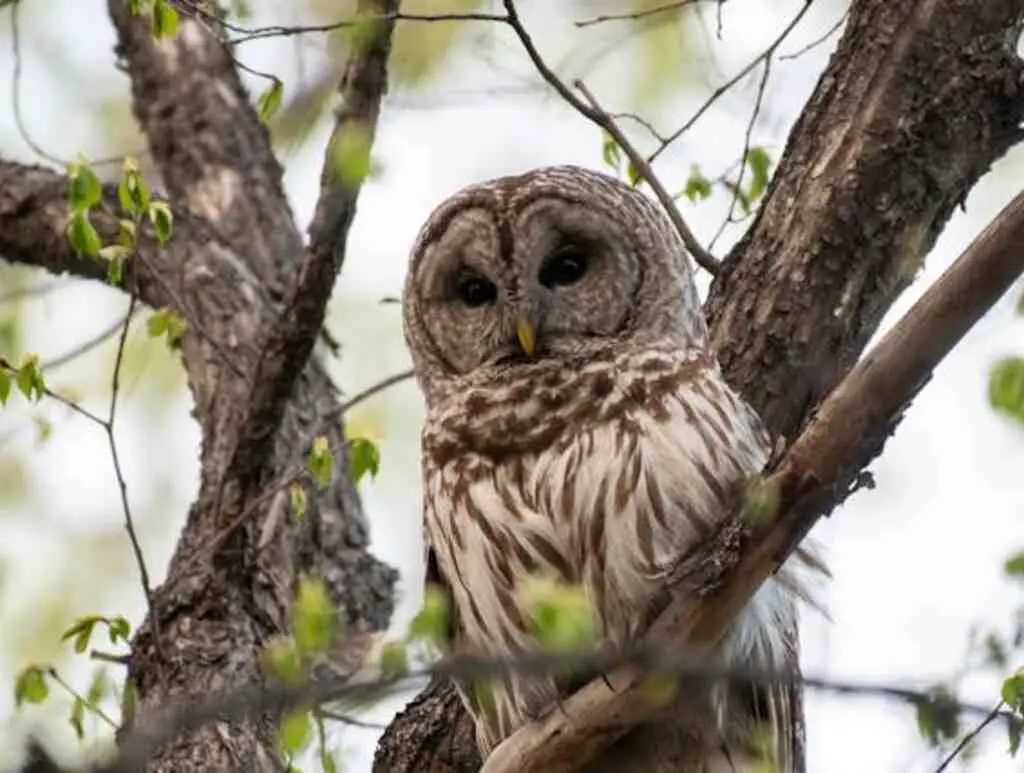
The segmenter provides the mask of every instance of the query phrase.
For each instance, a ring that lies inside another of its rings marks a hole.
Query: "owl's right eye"
[[[493,283],[481,277],[475,276],[467,276],[459,280],[456,289],[458,298],[466,305],[472,307],[478,307],[493,302],[497,296],[497,289]]]

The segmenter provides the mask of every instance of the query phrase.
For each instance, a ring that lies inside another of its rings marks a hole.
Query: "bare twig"
[[[393,386],[412,378],[414,375],[412,368],[395,374],[376,383],[356,394],[340,406],[337,412],[339,415],[343,415],[364,401]]]
[[[470,21],[501,22],[505,20],[503,16],[484,13],[463,13],[429,14],[407,13],[396,11],[391,13],[359,15],[329,23],[309,25],[272,25],[255,28],[250,28],[232,23],[206,10],[192,0],[174,0],[175,4],[201,19],[224,30],[240,34],[228,41],[231,46],[255,40],[274,37],[286,37],[316,33],[327,33],[364,23],[379,22],[409,21],[426,23]]]
[[[686,642],[692,647],[712,647],[759,586],[800,541],[819,517],[845,498],[857,473],[879,453],[893,423],[942,359],[1024,271],[1024,196],[1021,192],[830,395],[797,440],[785,452],[776,470],[765,477],[765,484],[780,494],[779,516],[759,532],[740,518],[727,524],[701,554],[707,560],[691,570],[689,588],[680,588],[647,635],[652,642]],[[618,692],[611,693],[603,680],[597,678],[565,701],[566,714],[554,714],[519,729],[490,754],[483,773],[502,773],[530,769],[561,773],[576,770],[625,731],[623,716],[637,723],[653,709],[642,688],[643,673],[635,667],[622,667],[608,675]]]
[[[130,320],[130,316],[125,316],[115,322],[107,328],[86,341],[42,364],[44,371],[52,370],[62,366],[93,350],[118,333]]]
[[[824,43],[833,35],[840,30],[848,17],[850,11],[845,11],[839,18],[829,29],[818,38],[812,41],[793,52],[789,54],[783,54],[779,56],[779,60],[794,60],[805,54]]]
[[[363,721],[350,716],[326,709],[321,708],[317,710],[318,715],[326,719],[338,722],[344,725],[363,729],[380,730],[384,730],[387,726],[384,724]]]
[[[670,11],[674,11],[690,5],[694,5],[700,2],[715,2],[720,6],[726,0],[676,0],[661,5],[634,12],[601,15],[584,20],[574,22],[576,27],[582,28],[610,21],[637,20]]]
[[[111,381],[111,396],[108,417],[104,424],[123,511],[125,529],[129,538],[136,561],[153,631],[153,642],[160,656],[158,664],[167,663],[159,630],[159,619],[157,615],[152,587],[143,552],[135,528],[127,493],[127,488],[115,437],[115,424],[120,384],[120,379],[128,333],[137,302],[137,296],[133,293],[130,297],[128,310],[122,326]]]
[[[80,405],[73,400],[52,390],[48,387],[44,387],[41,392],[47,397],[69,408],[74,412],[101,427],[106,427],[106,422],[104,419]],[[0,355],[0,368],[4,369],[13,374],[17,373],[19,369]]]
[[[718,268],[718,261],[706,251],[683,220],[670,196],[653,173],[649,162],[636,150],[606,111],[602,109],[593,96],[579,80],[574,84],[584,95],[587,102],[582,101],[547,65],[521,21],[513,0],[502,0],[507,14],[505,22],[512,28],[539,74],[574,109],[610,135],[626,154],[636,171],[651,187],[684,243],[698,264],[714,275]]]
[[[752,132],[761,108],[771,68],[771,58],[765,59],[761,77],[759,81],[754,107],[746,127],[739,170],[733,193],[726,216],[723,220],[709,244],[709,248],[712,249],[724,232],[728,224],[733,221],[733,217],[737,203],[740,199],[746,169],[751,146]]]
[[[713,105],[721,96],[731,89],[761,63],[770,59],[807,12],[814,0],[805,0],[804,4],[795,16],[771,44],[754,58],[734,76],[714,90],[711,94],[692,116],[678,129],[666,137],[656,150],[647,157],[648,163],[653,163],[664,150],[693,126]]]
[[[61,166],[65,164],[63,160],[48,152],[39,145],[28,130],[24,118],[21,99],[22,71],[22,54],[20,44],[20,33],[19,14],[21,4],[20,0],[11,1],[10,26],[13,53],[12,84],[12,111],[16,127],[22,139],[34,153],[42,159]]]
[[[949,753],[942,761],[936,769],[935,773],[941,773],[947,769],[953,762],[974,740],[985,728],[1001,716],[1004,702],[1000,700],[983,718],[978,725],[971,729]]]

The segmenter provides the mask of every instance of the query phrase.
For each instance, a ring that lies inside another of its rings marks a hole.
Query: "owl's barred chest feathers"
[[[546,574],[581,586],[592,602],[604,640],[623,644],[643,633],[650,611],[682,559],[700,557],[707,538],[734,512],[747,480],[761,472],[769,442],[757,414],[727,386],[713,357],[689,258],[672,223],[652,200],[621,180],[574,166],[538,169],[469,186],[438,205],[421,229],[413,248],[403,296],[403,327],[429,413],[423,435],[424,520],[428,547],[454,600],[457,646],[502,655],[537,646],[517,589],[530,574]],[[761,686],[694,686],[662,723],[633,729],[605,758],[605,770],[684,773],[735,769],[734,761],[750,753],[750,722],[767,718],[773,749],[782,771],[802,771],[800,687],[796,682]],[[741,613],[714,654],[741,667],[797,670],[796,601],[802,590],[789,560],[768,580]],[[492,701],[480,702],[463,690],[484,755],[518,727],[556,705],[561,693],[553,678],[510,673],[495,688]]]
[[[699,351],[683,352],[664,345],[594,361],[575,369],[542,361],[508,370],[507,379],[485,390],[486,373],[468,379],[432,406],[424,432],[427,535],[452,590],[467,646],[489,652],[519,651],[535,646],[516,589],[528,575],[540,573],[583,586],[600,619],[603,639],[623,645],[643,631],[653,601],[671,571],[688,552],[698,548],[717,523],[736,506],[747,478],[759,472],[767,457],[768,439],[757,417],[725,384],[714,361]],[[781,662],[782,630],[789,624],[790,605],[770,582],[747,610],[724,646],[742,661],[759,652]],[[478,717],[481,740],[486,749],[552,703],[557,696],[551,680],[510,680],[497,692],[493,714]]]

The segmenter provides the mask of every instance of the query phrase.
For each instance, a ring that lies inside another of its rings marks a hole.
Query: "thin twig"
[[[412,368],[395,374],[376,383],[358,393],[342,404],[334,413],[339,415],[343,415],[361,403],[379,393],[395,385],[414,377],[414,372]]]
[[[834,34],[839,31],[849,15],[848,9],[840,17],[823,35],[789,54],[780,54],[779,60],[794,60],[807,53],[825,42]]]
[[[12,71],[12,111],[16,127],[21,138],[36,155],[45,160],[61,166],[65,165],[64,161],[42,148],[31,135],[24,120],[21,98],[22,66],[22,54],[20,44],[20,32],[19,15],[21,4],[20,0],[14,0],[11,4],[10,28],[14,61]]]
[[[47,397],[65,406],[74,412],[101,427],[106,427],[106,421],[96,414],[83,407],[71,399],[54,391],[48,387],[43,386],[42,393]],[[0,368],[4,369],[13,374],[17,373],[19,369],[0,355]]]
[[[120,726],[96,703],[87,699],[76,690],[65,680],[61,676],[57,670],[51,666],[47,670],[47,675],[74,699],[79,700],[96,716],[100,718],[103,722],[116,731]]]
[[[606,111],[602,109],[593,96],[579,80],[574,86],[583,93],[589,104],[581,100],[551,69],[540,54],[531,37],[521,22],[513,0],[502,0],[507,14],[505,22],[512,28],[538,73],[573,108],[612,137],[630,160],[638,174],[649,184],[695,261],[712,274],[717,273],[718,261],[706,251],[683,220],[671,197],[654,174],[648,161],[636,150]]]
[[[736,182],[736,186],[726,215],[709,244],[709,248],[712,249],[724,232],[728,224],[733,221],[733,217],[737,203],[740,199],[746,169],[748,165],[748,156],[750,152],[752,132],[761,108],[771,68],[771,58],[765,59],[761,77],[759,82],[753,110],[745,130],[740,166]]]
[[[708,98],[692,116],[678,129],[667,137],[647,159],[648,163],[653,163],[664,150],[693,126],[710,108],[719,98],[733,87],[763,61],[770,59],[807,12],[814,0],[805,0],[804,4],[794,17],[770,46],[760,53],[734,76],[714,90]]]
[[[934,773],[941,773],[947,769],[952,763],[984,729],[1001,715],[1004,703],[1001,699],[982,720],[978,725],[968,732],[943,760]]]
[[[74,360],[101,345],[121,330],[130,320],[130,316],[125,316],[115,322],[107,328],[86,341],[42,364],[44,371],[52,370],[62,366]]]
[[[127,493],[127,486],[123,471],[115,437],[115,424],[120,384],[120,378],[131,320],[137,304],[137,297],[133,292],[130,296],[128,312],[122,325],[111,381],[111,395],[108,418],[104,424],[122,505],[125,528],[129,538],[139,571],[141,583],[146,600],[153,633],[154,645],[159,657],[158,666],[162,675],[163,665],[167,662],[160,633],[159,622],[152,588],[143,552],[135,528]]]
[[[584,20],[574,22],[575,27],[582,28],[610,21],[637,20],[670,11],[678,10],[684,7],[702,2],[715,2],[720,5],[726,0],[676,0],[662,5],[634,12],[601,15]]]
[[[316,711],[323,718],[338,722],[348,726],[364,729],[377,730],[383,730],[387,728],[385,724],[369,722],[357,719],[344,714],[321,708]]]

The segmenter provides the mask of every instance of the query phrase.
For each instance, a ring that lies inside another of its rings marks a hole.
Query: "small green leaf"
[[[627,179],[630,185],[634,187],[637,187],[644,181],[639,171],[635,166],[631,160],[627,165],[626,172]]]
[[[304,519],[308,508],[308,497],[304,488],[298,483],[293,483],[290,487],[290,494],[292,513],[297,522]]]
[[[915,703],[917,723],[920,734],[933,747],[956,738],[960,734],[959,705],[954,694],[945,686],[937,686],[928,692],[927,696]]]
[[[307,468],[319,485],[323,487],[330,483],[333,473],[333,459],[328,440],[325,436],[318,436],[314,440],[307,458]]]
[[[338,773],[339,769],[332,753],[329,749],[322,747],[320,751],[320,760],[323,773]]]
[[[353,187],[361,183],[371,170],[371,136],[366,127],[358,123],[344,123],[333,135],[329,144],[331,163],[328,169],[331,184]]]
[[[268,88],[263,91],[257,98],[257,105],[260,118],[263,122],[267,122],[279,109],[283,100],[283,92],[284,88],[281,80],[275,77]]]
[[[385,679],[398,679],[408,671],[408,657],[405,645],[400,642],[388,642],[382,648],[380,654],[380,667],[382,675]]]
[[[39,400],[44,394],[46,390],[45,383],[39,365],[39,359],[37,354],[27,354],[15,374],[15,381],[19,389],[28,400]]]
[[[118,184],[118,196],[121,207],[125,212],[138,216],[143,214],[148,208],[150,201],[150,192],[147,183],[141,175],[137,160],[131,157],[127,157],[124,162],[124,166],[122,176]]]
[[[69,718],[69,721],[73,728],[79,740],[84,739],[84,717],[86,706],[85,701],[80,697],[76,696],[73,702]]]
[[[531,621],[534,634],[541,646],[554,650],[572,651],[591,646],[597,639],[597,623],[595,613],[581,586],[563,583],[547,577],[530,577],[519,585],[518,595],[526,613]]]
[[[723,180],[722,184],[729,192],[739,204],[745,215],[751,212],[751,202],[746,193],[740,189],[734,181],[727,180]]]
[[[14,694],[16,705],[20,706],[24,703],[41,703],[48,697],[49,689],[46,680],[46,673],[42,667],[35,665],[31,665],[24,668],[16,677]]]
[[[1007,719],[1008,743],[1008,749],[1010,756],[1015,758],[1020,747],[1022,732],[1024,729],[1024,721],[1018,717],[1014,716]]]
[[[698,164],[693,164],[683,192],[683,195],[692,203],[696,203],[697,199],[705,200],[711,196],[712,192],[712,187],[711,183],[702,173]]]
[[[151,30],[154,37],[158,39],[172,36],[176,33],[179,22],[179,17],[175,8],[166,0],[156,0],[153,8]]]
[[[76,210],[72,214],[67,227],[67,235],[71,246],[77,253],[93,256],[98,255],[101,247],[101,243],[98,233],[89,219],[87,210]]]
[[[148,214],[159,242],[162,246],[169,241],[171,235],[173,218],[171,210],[167,203],[163,201],[156,201],[151,203],[148,209]]]
[[[130,250],[134,250],[136,245],[137,229],[135,224],[132,220],[126,219],[120,219],[118,229],[118,243]]]
[[[1012,577],[1019,577],[1024,578],[1024,549],[1009,557],[1004,564],[1004,570],[1006,574]]]
[[[129,640],[131,632],[131,625],[125,617],[119,615],[115,617],[107,619],[109,639],[111,643],[126,642]]]
[[[106,671],[102,668],[98,668],[95,672],[88,688],[86,698],[88,703],[94,706],[98,704],[105,696],[107,692],[108,683],[106,675]]]
[[[102,197],[102,186],[98,178],[90,166],[83,160],[69,166],[69,201],[74,211],[81,211],[89,209],[99,203]]]
[[[425,589],[423,606],[410,623],[408,631],[409,638],[426,640],[443,651],[447,648],[448,640],[449,623],[450,619],[448,597],[441,589],[434,586],[429,586]]]
[[[301,682],[306,675],[299,655],[291,641],[284,637],[279,636],[271,639],[264,650],[264,659],[268,670],[282,682],[293,685]]]
[[[187,328],[186,323],[170,309],[165,307],[154,312],[147,322],[147,331],[151,337],[165,336],[169,345],[176,346],[180,341]]]
[[[746,156],[746,163],[751,171],[751,177],[747,192],[748,199],[752,202],[761,197],[767,188],[771,163],[770,156],[763,147],[754,147],[749,149]]]
[[[1016,712],[1021,712],[1024,708],[1024,670],[1019,672],[1007,678],[1003,683],[1001,689],[1001,697],[1010,709]]]
[[[12,378],[9,372],[4,367],[0,366],[0,404],[6,404],[10,394],[12,386]]]
[[[334,640],[339,620],[335,606],[322,579],[303,578],[299,581],[293,615],[293,629],[295,642],[299,653],[324,653]]]
[[[989,383],[989,398],[991,404],[996,410],[1024,422],[1024,357],[1006,357],[996,363],[991,369]]]
[[[307,745],[311,736],[312,731],[309,710],[292,710],[282,716],[279,729],[279,742],[282,749],[287,755],[294,756],[300,753]]]
[[[602,157],[605,165],[617,173],[621,163],[621,148],[612,136],[606,132],[602,132]]]
[[[747,485],[744,492],[743,517],[751,524],[755,526],[761,526],[769,524],[774,521],[778,513],[781,501],[781,496],[778,486],[771,484],[767,478],[758,476],[750,481]]]
[[[349,438],[348,447],[352,481],[356,485],[367,473],[374,479],[379,472],[380,464],[380,452],[376,444],[366,438],[358,437]]]

